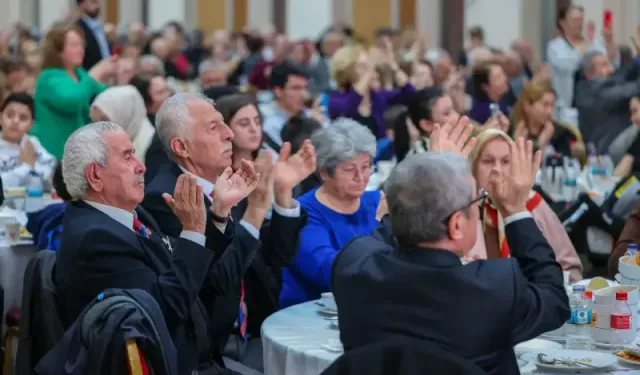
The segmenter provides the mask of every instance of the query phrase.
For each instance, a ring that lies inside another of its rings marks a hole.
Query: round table
[[[264,375],[318,375],[343,353],[330,351],[321,346],[329,344],[330,340],[339,340],[339,330],[332,327],[332,322],[319,312],[319,307],[313,301],[292,306],[279,311],[269,317],[264,321],[261,331],[263,350]]]

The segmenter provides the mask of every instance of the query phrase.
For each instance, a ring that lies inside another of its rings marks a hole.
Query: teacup
[[[19,241],[20,237],[20,233],[21,225],[19,221],[15,219],[13,220],[9,220],[4,222],[6,236],[9,242],[15,243],[15,242]]]
[[[337,311],[337,307],[333,293],[329,292],[325,293],[321,293],[321,302],[327,310]]]

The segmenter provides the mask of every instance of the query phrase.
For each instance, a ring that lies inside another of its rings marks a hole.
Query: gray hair
[[[164,66],[162,62],[157,56],[153,55],[145,55],[140,58],[139,63],[141,65],[148,63],[153,64],[155,67],[157,75],[158,74],[160,74],[165,75],[165,71]]]
[[[213,101],[202,94],[198,93],[178,93],[165,100],[159,109],[156,114],[156,131],[160,140],[168,155],[174,154],[169,144],[173,138],[185,136],[186,132],[192,128],[193,124],[189,113],[188,102],[202,100],[213,105]]]
[[[345,118],[339,118],[327,127],[319,130],[313,133],[310,139],[315,148],[318,168],[324,170],[331,176],[340,163],[353,159],[362,153],[367,153],[373,158],[376,154],[377,143],[375,137],[368,128],[351,119]]]
[[[447,227],[445,221],[450,214],[461,209],[473,199],[473,187],[469,162],[459,154],[451,152],[427,152],[412,155],[406,158],[393,170],[385,184],[386,193],[393,232],[401,246],[412,246],[424,242],[433,242],[444,239],[447,234]]]
[[[86,166],[90,163],[94,162],[106,167],[107,163],[108,147],[105,138],[106,133],[113,132],[124,131],[122,127],[112,122],[103,121],[89,124],[78,129],[72,133],[65,143],[62,159],[62,173],[63,179],[70,196],[75,200],[82,199],[85,197],[89,186],[85,173]]]
[[[589,73],[593,70],[594,66],[593,62],[594,58],[600,56],[605,55],[606,57],[606,53],[601,50],[597,49],[592,49],[590,50],[589,50],[584,54],[580,64],[582,72],[585,73]]]
[[[204,72],[211,70],[223,70],[225,69],[225,65],[221,63],[211,60],[204,60],[199,64],[198,69],[198,74],[200,75]]]

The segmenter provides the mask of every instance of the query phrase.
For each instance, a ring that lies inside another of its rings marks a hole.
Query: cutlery
[[[551,365],[559,364],[567,366],[572,367],[580,365],[592,368],[597,368],[599,367],[580,361],[581,360],[576,360],[569,358],[563,359],[557,359],[548,355],[544,353],[539,353],[537,358],[540,363]]]

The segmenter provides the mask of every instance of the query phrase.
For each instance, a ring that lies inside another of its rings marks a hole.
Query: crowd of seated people
[[[34,41],[42,57],[40,62],[16,60],[0,66],[1,176],[5,187],[22,186],[35,174],[64,200],[28,217],[37,248],[57,251],[55,281],[65,328],[70,328],[101,292],[108,289],[142,289],[158,303],[179,358],[180,373],[220,374],[264,370],[260,333],[265,318],[286,307],[318,299],[325,292],[334,292],[340,309],[340,331],[346,351],[392,336],[410,337],[437,343],[490,373],[515,370],[512,345],[558,327],[567,319],[562,270],[575,282],[591,269],[542,194],[535,192],[531,175],[548,155],[570,156],[585,164],[590,142],[601,153],[611,152],[621,178],[640,173],[638,62],[619,59],[609,30],[603,30],[604,43],[583,38],[583,10],[574,5],[559,13],[560,37],[548,42],[548,66],[535,67],[529,43],[520,39],[503,52],[490,47],[480,26],[471,30],[472,45],[457,66],[448,51],[428,46],[425,34],[409,30],[401,34],[381,27],[368,47],[349,27],[332,26],[314,43],[292,39],[272,29],[193,36],[173,22],[153,34],[137,23],[118,39],[92,26],[100,6],[95,0],[79,0],[80,19],[54,25],[39,44],[30,38],[13,49],[28,57]],[[640,210],[635,208],[608,262],[613,275],[627,244],[640,241]],[[479,307],[488,324],[452,328],[445,320]],[[444,286],[440,291],[423,290],[417,280]],[[542,275],[551,281],[545,286],[535,282]],[[479,342],[487,337],[498,337],[488,346]],[[486,305],[487,297],[503,302]]]

